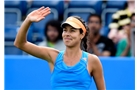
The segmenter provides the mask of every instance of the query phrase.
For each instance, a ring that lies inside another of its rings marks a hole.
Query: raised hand
[[[52,10],[48,7],[45,8],[44,6],[40,8],[36,10],[35,10],[28,14],[27,18],[32,22],[38,22],[45,18],[47,15],[51,13],[50,10]]]

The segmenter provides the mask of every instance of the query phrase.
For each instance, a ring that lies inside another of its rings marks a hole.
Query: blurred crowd
[[[127,2],[125,8],[114,13],[111,18],[112,18],[112,22],[108,25],[109,29],[109,32],[107,36],[105,36],[100,33],[103,26],[103,22],[101,16],[101,15],[94,13],[89,15],[87,20],[87,24],[89,28],[89,32],[87,46],[87,51],[90,53],[95,54],[98,56],[126,56],[130,57],[131,56],[135,56],[135,1],[129,0],[127,0]],[[61,25],[63,17],[60,14],[59,20],[53,19],[46,22],[45,27],[44,33],[45,37],[43,41],[38,43],[37,44],[41,46],[45,46],[54,48],[60,50],[65,50],[66,47],[65,46],[62,39],[62,35],[63,29],[62,31]],[[66,7],[70,0],[64,0],[65,6]],[[27,0],[29,4],[28,4],[29,6],[32,2],[32,0]],[[23,19],[25,18],[24,16]]]
[[[108,35],[107,37],[100,34],[100,31],[102,27],[102,20],[100,15],[96,14],[90,14],[89,18],[88,16],[88,20],[87,24],[89,28],[90,31],[89,36],[89,43],[87,43],[88,45],[88,52],[95,54],[99,56],[135,56],[135,2],[131,0],[128,0],[126,8],[124,10],[120,10],[113,14],[112,17],[113,20],[112,21],[109,25],[110,30]],[[62,35],[62,32],[59,21],[51,20],[46,25],[45,32],[46,38],[43,42],[39,43],[39,45],[56,48],[56,49],[60,50],[64,50],[65,48],[65,46],[62,40],[61,33]],[[68,1],[70,0],[65,0],[66,3],[70,2]]]

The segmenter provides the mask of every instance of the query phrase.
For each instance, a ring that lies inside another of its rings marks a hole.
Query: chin
[[[68,47],[69,47],[73,46],[69,43],[66,43],[64,44]]]
[[[64,42],[67,48],[68,47],[73,47],[74,45],[72,43],[68,42]]]

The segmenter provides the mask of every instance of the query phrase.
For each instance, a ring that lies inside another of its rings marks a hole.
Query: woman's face
[[[63,33],[62,34],[63,40],[66,46],[71,47],[73,47],[77,45],[80,45],[81,41],[84,36],[82,33],[81,35],[79,30],[72,27],[68,25],[67,26],[66,25],[64,29],[63,27]]]

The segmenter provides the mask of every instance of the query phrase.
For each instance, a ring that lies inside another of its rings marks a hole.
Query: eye
[[[75,29],[71,29],[71,32],[75,32],[76,30]]]

